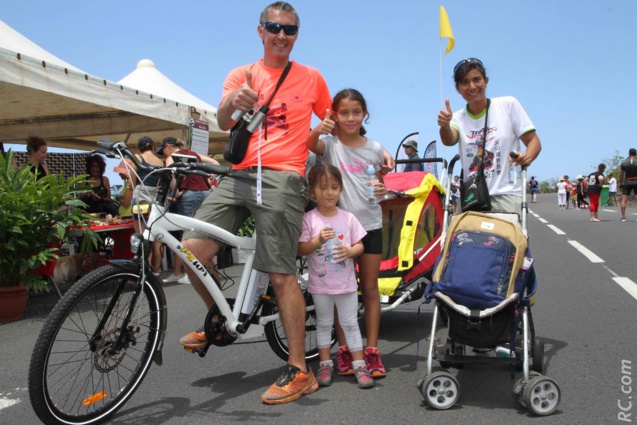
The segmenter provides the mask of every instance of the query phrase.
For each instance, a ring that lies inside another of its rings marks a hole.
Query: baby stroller
[[[442,232],[444,223],[443,206],[444,187],[433,174],[422,171],[412,171],[399,173],[389,173],[383,178],[389,193],[381,203],[383,215],[383,249],[379,280],[379,290],[383,312],[393,310],[402,303],[420,299],[431,279],[433,268],[440,252]],[[426,159],[427,162],[446,162],[439,158]]]
[[[560,388],[553,379],[542,376],[544,347],[543,342],[536,339],[531,312],[537,286],[531,254],[527,243],[526,220],[527,209],[525,185],[523,183],[521,227],[518,225],[518,214],[486,214],[475,212],[466,212],[453,217],[448,226],[445,221],[444,246],[434,270],[432,284],[426,289],[425,302],[435,301],[425,377],[417,384],[426,402],[435,409],[448,409],[456,403],[459,397],[459,384],[455,377],[447,371],[432,371],[433,359],[437,360],[442,368],[462,367],[466,364],[507,364],[514,368],[522,369],[523,375],[513,386],[513,395],[518,402],[536,415],[549,415],[555,411],[560,401]],[[455,156],[448,169],[450,178],[453,167],[459,156]],[[438,321],[444,324],[437,337]],[[522,170],[522,181],[526,181],[526,170]]]

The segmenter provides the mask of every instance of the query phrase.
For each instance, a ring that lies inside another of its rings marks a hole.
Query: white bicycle
[[[256,244],[256,238],[237,236],[218,227],[192,218],[168,212],[164,205],[173,177],[193,173],[208,177],[213,174],[234,178],[253,178],[250,174],[226,167],[200,163],[178,163],[153,171],[141,164],[122,142],[115,143],[103,138],[97,145],[121,158],[129,158],[138,168],[160,174],[156,201],[152,206],[144,234],[134,234],[131,238],[131,246],[136,255],[133,260],[116,260],[88,274],[72,286],[51,311],[37,339],[31,359],[29,373],[29,395],[34,411],[43,422],[49,424],[97,424],[105,421],[127,402],[140,385],[153,361],[161,366],[163,345],[167,327],[167,304],[160,280],[152,274],[148,259],[154,239],[159,240],[197,274],[216,302],[203,321],[208,343],[196,353],[204,357],[210,345],[225,346],[234,342],[265,335],[270,347],[281,358],[286,360],[289,354],[286,337],[279,317],[277,303],[267,275],[252,270]],[[181,242],[168,232],[191,229],[201,231],[231,246],[243,249],[247,254],[245,266],[238,285],[236,298],[225,298],[224,287]],[[307,361],[319,357],[315,342],[316,319],[312,299],[305,289],[302,266],[297,277],[307,303],[305,348]]]

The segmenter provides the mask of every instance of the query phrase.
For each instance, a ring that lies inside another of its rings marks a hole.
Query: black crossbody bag
[[[260,108],[258,112],[254,113],[254,109],[242,116],[231,130],[230,134],[230,138],[224,149],[223,155],[224,159],[234,164],[238,164],[244,159],[249,143],[251,137],[256,128],[260,125],[263,119],[267,114],[269,110],[269,105],[288,74],[292,64],[291,60],[286,66],[278,81],[274,91],[267,102]]]
[[[462,211],[490,211],[492,207],[488,187],[484,173],[484,158],[486,150],[486,146],[488,126],[488,115],[490,103],[490,98],[487,101],[487,109],[485,115],[485,123],[483,136],[482,153],[479,159],[478,167],[478,171],[476,175],[463,182],[461,188],[461,203]]]

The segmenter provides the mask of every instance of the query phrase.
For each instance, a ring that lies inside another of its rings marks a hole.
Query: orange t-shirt
[[[324,120],[325,111],[331,108],[331,99],[328,88],[321,74],[316,69],[293,62],[290,71],[270,104],[268,113],[261,125],[262,134],[261,147],[261,163],[263,167],[279,170],[295,171],[304,176],[308,152],[305,143],[311,128],[312,112],[320,118]],[[222,101],[242,84],[246,81],[245,69],[250,68],[252,75],[252,88],[259,93],[259,104],[263,105],[271,96],[284,69],[267,68],[261,61],[232,70],[224,82]],[[239,164],[233,166],[234,169],[243,169],[258,165],[257,153],[259,132],[255,131],[252,136],[244,160]]]

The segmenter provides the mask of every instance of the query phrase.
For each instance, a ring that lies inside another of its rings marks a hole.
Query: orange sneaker
[[[204,347],[207,341],[207,338],[203,326],[195,331],[188,334],[180,339],[180,343],[187,349],[200,349]]]
[[[288,364],[283,373],[275,383],[270,386],[266,392],[262,394],[261,399],[264,404],[282,404],[296,400],[303,395],[311,394],[317,390],[319,385],[315,378],[311,368],[307,366],[308,372],[303,372],[297,367]]]

